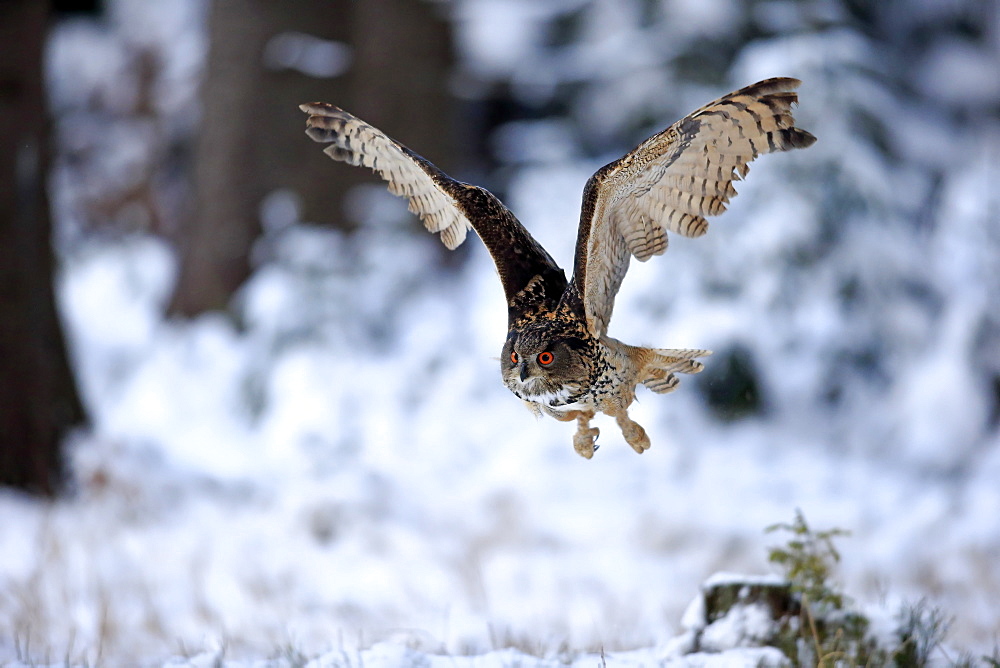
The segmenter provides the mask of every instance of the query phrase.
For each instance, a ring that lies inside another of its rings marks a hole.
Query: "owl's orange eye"
[[[512,351],[510,355],[510,359],[513,364],[517,364],[518,362],[518,357],[517,353]]]
[[[550,365],[554,361],[554,357],[553,353],[547,351],[539,354],[537,358],[538,361],[541,365],[546,366]]]

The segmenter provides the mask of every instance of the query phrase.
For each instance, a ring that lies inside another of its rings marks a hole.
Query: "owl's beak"
[[[529,372],[526,365],[522,362],[519,366],[519,376],[522,383],[530,376]]]

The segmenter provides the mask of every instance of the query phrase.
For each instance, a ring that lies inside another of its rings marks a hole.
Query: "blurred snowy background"
[[[280,647],[310,653],[392,639],[432,651],[476,652],[513,645],[542,653],[658,646],[674,635],[701,581],[717,570],[768,573],[764,527],[802,510],[814,527],[844,527],[842,577],[845,589],[864,605],[888,608],[924,597],[956,617],[951,637],[956,646],[987,649],[997,640],[1000,613],[1000,11],[990,0],[558,0],[493,0],[270,3],[251,0],[106,0],[88,14],[63,15],[52,26],[45,53],[54,145],[51,185],[58,301],[90,425],[67,442],[71,491],[52,503],[7,491],[0,494],[0,663],[29,646],[34,656],[129,664],[225,646],[228,656],[271,656]],[[497,364],[507,314],[491,262],[476,238],[450,256],[373,177],[329,160],[305,136],[296,103],[324,99],[358,113],[457,177],[491,187],[559,261],[569,268],[583,184],[592,172],[687,112],[735,88],[772,75],[802,78],[797,122],[820,139],[813,149],[756,161],[731,208],[701,241],[673,238],[668,255],[632,269],[618,301],[611,335],[657,346],[713,348],[706,371],[666,398],[643,393],[632,415],[651,432],[653,450],[637,457],[608,421],[593,461],[573,453],[571,425],[533,418],[501,384]],[[204,271],[229,261],[225,281]]]

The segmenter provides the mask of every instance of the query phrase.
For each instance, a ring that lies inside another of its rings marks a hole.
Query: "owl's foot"
[[[573,439],[574,448],[578,454],[588,459],[592,458],[594,453],[599,447],[596,442],[600,432],[598,428],[589,426],[595,414],[592,410],[575,410],[564,412],[554,410],[547,406],[541,405],[543,411],[558,420],[563,421],[577,420],[578,427]]]
[[[587,428],[579,428],[573,438],[574,448],[578,454],[587,459],[591,459],[599,446],[595,443],[599,433],[599,429],[595,427],[589,427]]]
[[[589,459],[593,457],[594,453],[598,448],[596,441],[600,433],[598,428],[594,427],[590,427],[590,421],[594,415],[592,412],[587,412],[579,411],[575,416],[577,420],[578,428],[573,440],[575,451],[584,458]]]
[[[627,443],[639,454],[641,454],[650,448],[650,440],[645,431],[640,425],[627,416],[627,412],[623,410],[614,415],[617,423],[620,428]]]

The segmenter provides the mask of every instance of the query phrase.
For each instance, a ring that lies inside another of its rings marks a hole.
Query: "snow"
[[[701,630],[706,625],[707,612],[704,597],[699,595],[694,598],[688,605],[683,614],[680,622],[683,629],[688,632],[693,632]]]
[[[420,666],[424,668],[505,668],[511,666],[535,666],[542,668],[609,666],[613,668],[635,668],[657,664],[666,668],[769,668],[789,665],[779,651],[773,648],[746,648],[715,653],[695,653],[680,657],[672,656],[664,657],[655,651],[641,650],[626,652],[590,654],[549,659],[541,659],[516,649],[497,650],[474,656],[461,656],[428,654],[396,643],[382,642],[362,651],[335,650],[308,661],[293,651],[275,658],[246,662],[227,659],[225,649],[197,654],[188,658],[175,658],[164,664],[164,668],[290,668],[297,666],[304,668],[338,668],[357,665],[373,668],[395,668],[399,666]],[[17,661],[6,664],[12,668],[25,668],[29,665]]]
[[[265,67],[272,70],[295,69],[309,76],[320,78],[330,78],[339,76],[349,71],[353,55],[351,48],[340,42],[321,39],[308,34],[286,31],[271,37],[265,46],[262,58]]]
[[[747,574],[722,571],[711,575],[702,582],[702,589],[709,589],[715,587],[736,584],[751,586],[756,585],[776,585],[785,584],[787,580],[776,574],[748,575]]]
[[[952,39],[941,40],[932,47],[927,55],[918,78],[925,82],[930,90],[942,95],[945,99],[978,106],[992,104],[1000,94],[1000,82],[995,74],[1000,63],[997,53],[990,54],[984,53],[966,40]]]
[[[697,242],[673,237],[667,257],[633,266],[618,301],[611,334],[633,343],[716,349],[711,366],[737,343],[753,353],[766,410],[743,420],[721,423],[704,404],[696,377],[665,398],[642,392],[632,414],[650,433],[654,448],[640,457],[623,443],[611,420],[599,419],[601,449],[590,462],[572,452],[572,425],[534,418],[500,384],[496,366],[507,317],[491,261],[472,237],[466,264],[431,272],[438,241],[397,224],[400,204],[375,185],[356,189],[347,202],[363,229],[349,236],[301,220],[294,192],[275,191],[261,205],[265,234],[254,251],[258,267],[228,312],[177,322],[161,317],[176,274],[176,255],[163,241],[143,233],[85,236],[76,231],[80,181],[72,165],[57,168],[54,201],[60,216],[60,305],[92,426],[69,442],[75,493],[51,504],[0,493],[0,663],[19,667],[18,649],[30,644],[33,662],[122,665],[257,665],[315,656],[308,665],[635,665],[700,666],[781,665],[776,649],[736,647],[760,634],[763,621],[751,606],[714,625],[716,654],[686,654],[699,617],[699,586],[716,571],[751,572],[770,582],[764,528],[802,509],[812,527],[850,529],[840,544],[843,588],[862,604],[927,598],[955,615],[954,643],[989,650],[1000,622],[1000,501],[995,379],[1000,372],[996,211],[1000,131],[994,118],[954,125],[945,110],[981,79],[987,53],[961,79],[946,81],[966,47],[941,45],[942,61],[920,60],[944,106],[910,103],[865,71],[887,67],[868,37],[843,27],[759,39],[739,51],[727,75],[734,86],[777,74],[803,78],[798,119],[821,139],[813,149],[756,162],[728,212]],[[694,2],[671,2],[657,24],[645,25],[637,4],[618,14],[601,2],[581,18],[577,42],[545,51],[546,20],[585,9],[584,3],[466,0],[453,7],[463,67],[484,80],[508,78],[529,103],[573,89],[568,119],[508,123],[492,139],[512,171],[506,202],[559,261],[569,263],[582,186],[589,175],[651,129],[727,90],[727,85],[679,84],[666,62],[705,35],[733,32],[723,0],[674,33],[670,22],[697,11]],[[109,119],[79,111],[89,91],[98,91],[112,118],[133,104],[125,36],[167,55],[169,78],[156,100],[182,118],[169,132],[191,123],[196,60],[203,52],[200,4],[114,1],[111,25],[65,24],[50,45],[53,100],[65,113],[57,134],[89,149],[90,173],[117,184],[157,157],[157,132],[124,123],[95,133]],[[869,118],[890,150],[878,150],[861,118]]]
[[[773,634],[774,622],[766,606],[761,604],[736,604],[727,615],[706,626],[701,633],[701,645],[704,650],[713,653],[761,644]]]

